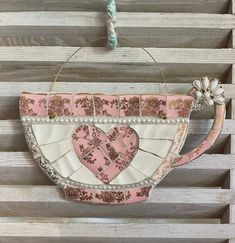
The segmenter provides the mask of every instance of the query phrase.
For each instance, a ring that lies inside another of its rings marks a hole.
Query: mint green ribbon
[[[118,45],[118,41],[116,29],[116,10],[117,12],[115,0],[107,0],[106,6],[107,16],[107,43],[109,47],[113,49],[117,47]]]

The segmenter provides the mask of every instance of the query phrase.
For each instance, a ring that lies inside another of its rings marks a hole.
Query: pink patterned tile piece
[[[116,164],[118,163],[113,162],[103,171],[101,173],[97,175],[97,178],[103,182],[103,183],[108,184],[123,170],[126,166],[126,164],[124,168],[123,161],[125,160],[121,160],[121,165]]]
[[[93,100],[93,95],[89,94],[77,94],[73,96],[73,115],[78,116],[92,116],[94,115]]]
[[[107,116],[118,117],[119,115],[119,101],[118,96],[106,95],[94,95],[94,96],[95,114],[98,116]]]
[[[89,125],[85,125],[77,128],[72,136],[72,142],[76,153],[80,161],[91,171],[103,182],[107,184],[123,170],[129,166],[132,160],[138,151],[139,143],[138,135],[136,133],[132,128],[128,127],[113,128],[106,133],[99,128],[94,126]]]
[[[63,189],[65,194],[65,197],[69,199],[78,201],[82,202],[99,204],[112,205],[119,205],[130,204],[139,202],[143,202],[149,198],[152,187],[153,186],[147,186],[139,188],[131,188],[123,190],[104,190],[86,189],[68,185],[66,184]]]
[[[164,159],[160,166],[158,167],[152,176],[152,179],[156,181],[158,183],[160,182],[163,177],[167,175],[167,173],[169,173],[171,169],[171,166],[174,162],[176,158],[176,155],[170,152],[169,152],[165,158]]]
[[[108,204],[112,205],[113,204],[117,205],[121,205],[126,203],[125,196],[125,190],[121,190],[109,191],[96,190],[94,199],[94,203],[104,204]]]
[[[111,162],[107,157],[99,148],[95,148],[95,149],[82,158],[81,161],[86,167],[96,175],[100,173],[109,166]]]
[[[20,96],[19,105],[20,115],[23,116],[47,116],[47,96],[44,94],[32,94],[24,93]]]
[[[165,118],[166,116],[166,96],[156,95],[141,95],[141,114],[144,116],[157,116],[161,118]]]
[[[216,118],[214,123],[213,126],[214,129],[221,130],[223,127],[226,110],[225,108],[225,104],[222,105],[217,105],[216,108]]]
[[[50,94],[48,100],[48,112],[49,116],[53,117],[56,116],[71,116],[72,114],[72,95],[70,94],[61,94],[57,93],[59,94]]]
[[[91,189],[84,189],[76,187],[71,186],[69,185],[65,185],[64,188],[65,197],[69,199],[70,199],[82,202],[91,203],[93,202],[94,194],[95,196],[95,191]]]
[[[189,117],[192,109],[193,97],[190,96],[176,95],[169,96],[171,95],[167,96],[167,101],[166,106],[167,112],[167,118],[179,118],[177,117],[187,118]]]
[[[121,96],[119,97],[120,101],[120,115],[121,117],[130,116],[139,116],[140,114],[140,95],[124,95],[126,96]]]
[[[127,204],[131,203],[135,203],[147,200],[149,198],[150,194],[150,192],[152,188],[151,186],[145,186],[147,187],[138,188],[126,189],[126,202]]]
[[[197,158],[198,157],[211,147],[211,144],[206,140],[204,141],[196,148],[190,152],[185,155],[189,158],[189,161],[191,161]]]
[[[186,139],[188,124],[180,124],[178,127],[178,129],[172,145],[171,150],[172,153],[178,154],[182,148],[182,147],[184,144],[184,140]]]
[[[174,160],[174,162],[173,167],[178,166],[189,163],[190,161],[187,155],[183,155],[179,157]]]
[[[212,145],[214,144],[221,131],[221,130],[212,129],[208,135],[206,140]]]

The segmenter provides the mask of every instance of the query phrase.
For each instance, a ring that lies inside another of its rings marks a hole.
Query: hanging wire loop
[[[144,47],[140,45],[136,42],[127,38],[123,37],[119,37],[120,40],[123,40],[128,42],[140,48],[146,53],[148,54],[155,64],[156,68],[160,71],[162,77],[162,81],[164,85],[165,89],[165,93],[168,93],[168,88],[166,79],[163,71],[161,67],[154,56],[149,52],[149,50]],[[49,89],[49,93],[53,92],[54,88],[55,85],[58,79],[66,64],[79,52],[83,49],[83,47],[79,47],[71,54],[61,66],[55,77],[52,81]],[[106,39],[106,37],[100,37],[90,41],[89,44],[91,44],[99,40]]]

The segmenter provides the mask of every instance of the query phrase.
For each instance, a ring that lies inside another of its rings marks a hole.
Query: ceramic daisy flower
[[[209,79],[208,77],[204,77],[200,80],[196,80],[193,82],[193,86],[198,90],[195,93],[196,99],[197,97],[197,102],[196,106],[197,108],[201,108],[204,106],[212,106],[215,104],[223,104],[225,101],[224,94],[224,90],[220,84],[218,79]]]

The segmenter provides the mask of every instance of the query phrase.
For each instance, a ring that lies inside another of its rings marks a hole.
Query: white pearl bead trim
[[[124,189],[135,188],[139,188],[145,186],[154,186],[159,183],[151,179],[147,179],[139,183],[120,185],[96,185],[80,183],[78,182],[66,179],[60,179],[58,182],[58,186],[59,184],[62,188],[65,185],[67,185],[81,188],[88,189],[106,190],[111,190]]]
[[[118,118],[98,117],[58,117],[51,119],[48,117],[41,117],[23,116],[21,118],[23,122],[27,122],[37,124],[35,123],[58,124],[80,123],[87,124],[166,124],[185,123],[189,123],[189,119],[187,118],[166,119],[162,119],[153,117],[122,117]]]

